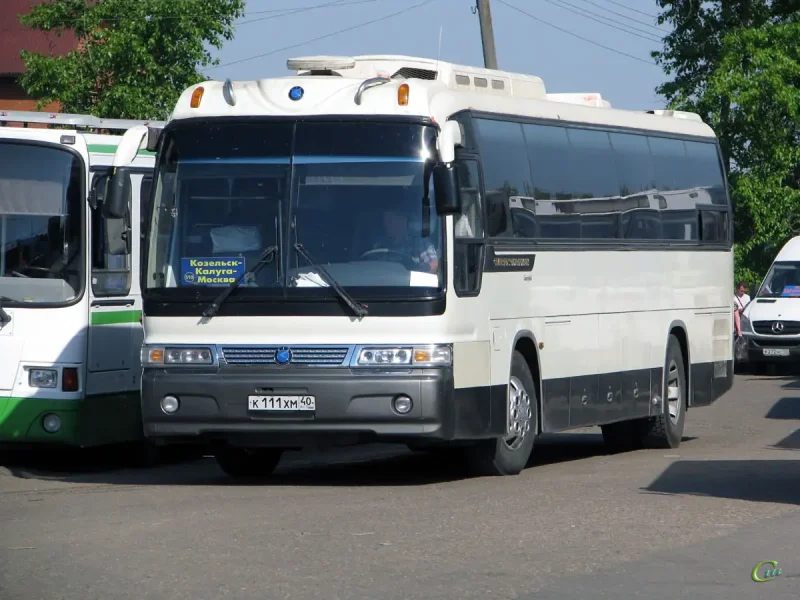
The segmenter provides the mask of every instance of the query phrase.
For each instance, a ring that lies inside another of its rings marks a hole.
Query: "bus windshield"
[[[159,162],[147,260],[146,289],[179,300],[212,297],[245,273],[235,297],[300,299],[335,297],[319,267],[356,297],[417,299],[438,294],[443,286],[441,219],[436,215],[430,171],[435,155],[435,133],[432,127],[408,123],[298,122],[279,121],[178,123],[166,131]],[[255,275],[249,273],[262,261]]]
[[[26,306],[64,304],[73,301],[82,294],[84,266],[82,235],[83,206],[85,202],[83,194],[83,165],[79,156],[67,150],[38,144],[0,139],[0,295],[4,296],[3,306],[12,306],[18,303]]]
[[[781,261],[774,264],[768,273],[761,288],[758,293],[757,297],[769,298],[788,297],[800,297],[800,262],[790,261]]]

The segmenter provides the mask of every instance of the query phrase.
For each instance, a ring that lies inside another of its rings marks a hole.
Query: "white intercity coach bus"
[[[155,153],[139,152],[128,166],[122,215],[108,215],[104,201],[109,172],[122,132],[136,125],[161,124],[145,121],[102,119],[87,115],[14,111],[0,111],[0,444],[18,448],[33,444],[61,444],[79,447],[128,442],[144,443],[139,396],[141,370],[139,360],[142,336],[141,307],[138,273],[140,194],[149,196]]]
[[[675,447],[681,443],[687,409],[710,404],[732,387],[732,276],[731,208],[718,143],[712,130],[692,113],[616,110],[596,94],[548,94],[538,77],[399,56],[309,57],[288,61],[293,76],[244,82],[206,82],[185,90],[164,130],[140,127],[127,132],[114,161],[120,166],[142,146],[158,151],[142,278],[145,333],[142,390],[145,435],[160,442],[202,439],[214,444],[217,462],[232,477],[271,473],[286,448],[381,441],[425,448],[458,446],[478,473],[517,474],[524,468],[538,434],[599,425],[608,443],[618,448]]]

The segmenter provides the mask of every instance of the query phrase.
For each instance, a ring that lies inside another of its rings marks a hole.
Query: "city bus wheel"
[[[220,445],[214,449],[215,460],[221,469],[229,476],[235,478],[262,478],[271,475],[278,464],[282,455],[282,450],[274,448],[245,448],[228,445]]]
[[[482,441],[466,449],[466,456],[470,469],[481,475],[517,475],[524,469],[532,452],[538,425],[538,395],[536,386],[526,361],[518,350],[512,354],[511,374],[507,394],[508,428],[507,434],[502,438]]]
[[[643,419],[641,432],[643,445],[648,448],[676,448],[681,444],[684,428],[688,393],[686,376],[680,344],[674,335],[670,335],[668,344],[664,375],[664,386],[662,400],[663,410],[661,415]]]

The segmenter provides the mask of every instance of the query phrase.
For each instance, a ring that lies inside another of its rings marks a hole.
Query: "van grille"
[[[756,333],[763,335],[796,335],[800,334],[800,322],[796,321],[779,321],[753,321],[753,328]],[[773,331],[773,324],[780,323],[784,326],[781,331]]]

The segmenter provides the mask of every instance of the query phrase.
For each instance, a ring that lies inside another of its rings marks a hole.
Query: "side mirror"
[[[109,179],[113,169],[109,168],[103,172],[99,172],[93,179],[89,193],[89,206],[95,211],[104,201]]]
[[[150,152],[157,152],[158,145],[163,129],[149,127],[147,134],[146,146],[146,150]]]
[[[748,294],[752,300],[753,299],[755,298],[758,292],[759,286],[758,284],[752,284],[750,287],[749,294]]]
[[[102,206],[102,213],[105,218],[112,219],[120,219],[126,216],[131,195],[131,183],[129,169],[125,168],[115,168],[112,176],[109,178],[105,195],[105,200]]]
[[[130,254],[130,238],[129,229],[124,219],[106,219],[105,226],[106,242],[106,246],[108,254],[117,256]]]
[[[460,214],[462,210],[461,190],[459,185],[458,172],[458,167],[454,164],[437,164],[433,169],[433,181],[437,213],[442,216],[454,214]]]
[[[437,140],[438,150],[441,163],[449,164],[455,160],[455,151],[456,147],[461,145],[463,137],[460,124],[455,121],[447,121],[442,127]]]
[[[149,127],[142,125],[138,125],[129,129],[124,133],[115,152],[112,167],[127,167],[131,165],[142,148],[145,141],[145,137],[149,132]]]

